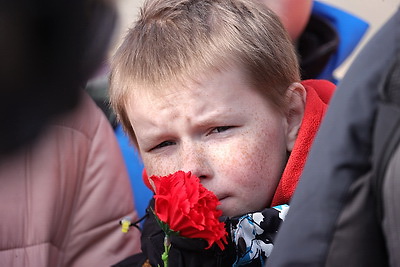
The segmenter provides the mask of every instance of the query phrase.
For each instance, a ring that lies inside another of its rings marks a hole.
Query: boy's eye
[[[156,146],[151,149],[152,150],[158,149],[168,146],[176,144],[174,143],[176,142],[169,141],[165,141],[163,142],[162,142]]]
[[[220,133],[225,131],[231,128],[233,128],[233,126],[219,126],[221,127],[216,127],[211,130],[209,134],[216,133]]]

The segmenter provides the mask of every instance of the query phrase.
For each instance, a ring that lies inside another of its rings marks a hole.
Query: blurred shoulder
[[[58,126],[73,131],[78,132],[85,136],[89,139],[93,138],[99,130],[103,130],[112,131],[112,126],[108,123],[107,119],[101,110],[94,101],[86,92],[82,91],[79,103],[72,111],[63,115],[59,117],[53,122],[53,126]]]

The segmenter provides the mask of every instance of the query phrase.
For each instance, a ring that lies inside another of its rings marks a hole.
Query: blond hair
[[[265,6],[255,0],[146,0],[141,10],[138,20],[128,32],[123,42],[114,56],[111,65],[110,88],[111,103],[120,120],[134,143],[136,143],[135,135],[126,112],[127,102],[136,88],[143,86],[156,88],[168,81],[178,81],[195,77],[199,73],[203,73],[212,69],[221,70],[236,65],[245,70],[249,81],[254,88],[258,90],[280,108],[285,106],[284,93],[291,83],[300,81],[299,67],[295,50],[287,34],[277,16]]]

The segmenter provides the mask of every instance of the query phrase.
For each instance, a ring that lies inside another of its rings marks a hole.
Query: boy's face
[[[198,176],[205,187],[214,192],[221,202],[220,208],[225,216],[235,216],[267,207],[270,203],[280,178],[287,159],[287,151],[291,149],[292,138],[288,136],[288,119],[268,101],[246,83],[244,76],[237,67],[229,71],[216,72],[206,77],[201,75],[196,82],[188,82],[184,85],[176,83],[168,85],[166,90],[140,88],[128,102],[128,114],[137,138],[140,153],[148,175],[166,175],[179,170],[189,171]]]

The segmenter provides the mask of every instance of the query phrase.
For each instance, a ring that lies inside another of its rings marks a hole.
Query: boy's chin
[[[217,207],[217,209],[222,211],[222,216],[229,217],[235,217],[240,216],[246,213],[248,213],[238,209],[238,205],[235,205],[234,200],[230,198],[226,198],[221,200],[220,201],[221,204]]]
[[[221,205],[218,206],[217,209],[222,211],[222,216],[231,218],[236,217],[240,217],[246,214],[257,212],[261,211],[260,210],[247,208],[245,207],[240,207],[236,204],[235,206],[235,203],[228,203],[227,201],[224,203],[221,202]]]

